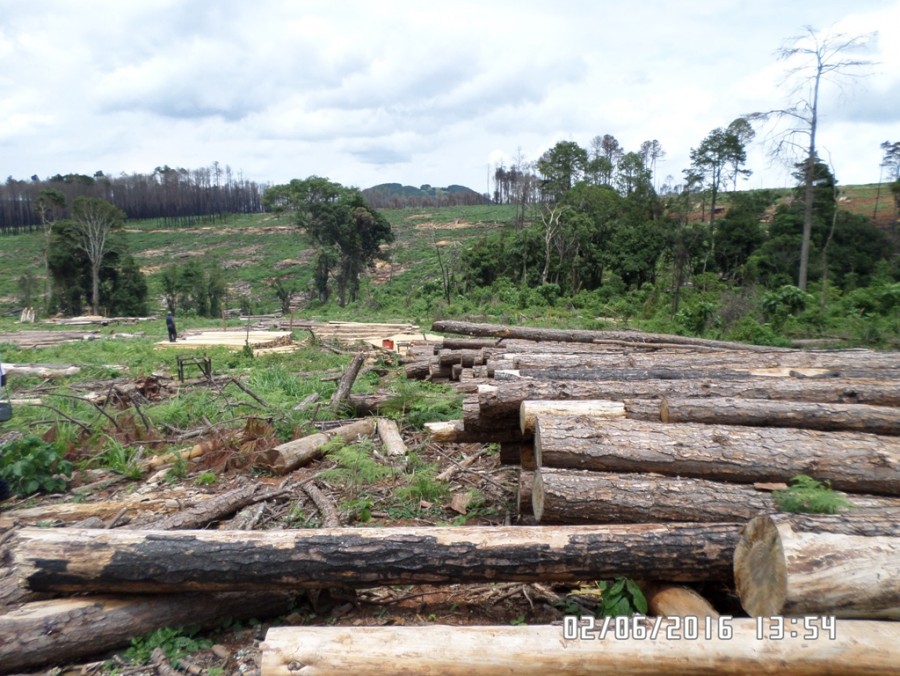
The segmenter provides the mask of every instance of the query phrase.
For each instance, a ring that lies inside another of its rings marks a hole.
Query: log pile
[[[501,462],[521,464],[515,501],[522,522],[543,524],[748,523],[734,564],[740,598],[750,615],[820,613],[843,617],[896,618],[900,595],[892,585],[900,575],[888,561],[900,556],[900,354],[858,350],[831,351],[773,350],[685,338],[600,332],[546,330],[439,322],[432,328],[491,338],[495,345],[480,345],[480,359],[468,348],[435,350],[428,358],[428,373],[447,363],[461,366],[450,377],[464,393],[462,420],[430,427],[434,440],[501,442]],[[836,517],[801,517],[783,514],[775,492],[800,473],[830,484],[846,502],[835,502]],[[410,378],[425,373],[421,361],[405,365]],[[854,577],[868,590],[839,582]],[[872,580],[891,579],[887,587]]]

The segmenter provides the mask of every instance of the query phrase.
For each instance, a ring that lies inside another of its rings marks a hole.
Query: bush
[[[26,497],[39,491],[52,492],[63,492],[66,487],[66,478],[71,477],[73,467],[72,463],[62,458],[62,454],[56,446],[33,435],[29,435],[5,444],[0,450],[0,477],[8,482],[11,491],[22,497]]]

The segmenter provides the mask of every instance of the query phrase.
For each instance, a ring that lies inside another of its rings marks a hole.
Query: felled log
[[[615,473],[558,469],[542,467],[535,472],[532,496],[533,515],[540,524],[635,523],[682,521],[707,522],[744,521],[771,508],[773,503],[769,495],[746,486],[700,479],[667,477],[653,474]]]
[[[34,376],[46,378],[73,376],[81,372],[81,367],[70,365],[34,364],[23,364],[3,363],[3,370],[11,377],[20,376]]]
[[[659,403],[660,419],[665,422],[693,422],[697,423],[799,428],[826,431],[855,431],[886,435],[900,435],[900,408],[860,404],[810,403],[730,398],[664,399]]]
[[[557,415],[578,415],[603,419],[622,418],[626,416],[625,404],[618,401],[596,400],[562,401],[554,400],[528,400],[521,403],[519,416],[522,435],[534,435],[535,425],[538,416]]]
[[[669,345],[684,345],[758,352],[777,352],[783,349],[732,342],[711,340],[664,334],[658,334],[630,331],[604,331],[553,329],[474,323],[449,320],[440,320],[433,323],[432,330],[441,332],[462,334],[473,336],[491,336],[499,338],[519,338],[538,341],[546,341],[581,342],[592,343],[599,340],[609,340],[631,344],[654,343],[663,343]]]
[[[317,433],[279,445],[263,454],[263,462],[266,466],[279,473],[285,473],[293,470],[321,456],[323,446],[333,439],[338,437],[346,441],[350,441],[362,436],[369,436],[375,432],[375,420],[368,418],[360,420],[326,431]]]
[[[541,467],[535,473],[532,493],[533,513],[539,524],[637,523],[678,521],[687,522],[720,522],[748,520],[760,513],[778,512],[779,508],[771,492],[748,485],[644,473],[614,473]],[[900,498],[844,495],[852,506],[841,510],[853,516],[866,515],[875,518],[896,518],[900,523]]]
[[[533,516],[532,495],[533,487],[535,479],[535,470],[520,469],[519,471],[515,503],[517,507],[519,518],[528,518]]]
[[[732,558],[741,524],[635,524],[629,525],[537,527],[442,527],[306,529],[286,531],[146,531],[22,528],[12,553],[23,584],[36,591],[158,593],[173,591],[227,591],[343,586],[366,587],[387,585],[508,581],[575,581],[628,575],[677,581],[706,580],[728,581],[732,575]]]
[[[441,625],[361,627],[270,627],[262,644],[262,672],[268,676],[296,676],[298,669],[310,676],[323,676],[359,673],[400,674],[440,674],[444,676],[474,676],[480,674],[514,674],[518,676],[571,675],[600,675],[645,676],[649,674],[752,674],[775,673],[791,676],[826,674],[833,676],[870,676],[896,673],[900,623],[865,621],[841,621],[833,640],[825,630],[814,639],[801,629],[795,637],[788,632],[782,640],[757,640],[754,619],[738,618],[726,622],[732,633],[718,631],[719,620],[711,620],[710,639],[705,638],[704,620],[700,620],[699,640],[684,640],[686,625],[679,619],[661,619],[655,636],[617,639],[611,629],[604,639],[597,638],[603,620],[596,620],[585,637],[566,638],[564,626],[447,626]]]
[[[518,410],[523,400],[555,400],[603,399],[612,400],[668,398],[721,397],[831,403],[857,403],[888,406],[900,406],[900,381],[829,379],[757,378],[737,381],[685,380],[602,381],[595,382],[522,380],[503,384],[503,386],[485,385],[478,387],[479,416],[493,418],[508,416]]]
[[[466,349],[462,350],[452,349],[443,349],[439,351],[437,358],[439,365],[444,366],[459,364],[464,367],[469,367],[482,364],[484,360],[484,354],[481,349]]]
[[[247,506],[272,497],[272,491],[262,484],[253,483],[235,488],[201,501],[190,507],[147,524],[142,524],[142,529],[153,530],[186,529],[201,528],[211,523],[228,517]]]
[[[426,380],[430,374],[430,361],[416,361],[405,364],[404,368],[405,372],[405,377],[410,380]]]
[[[394,420],[386,418],[379,418],[377,422],[377,431],[388,456],[405,456],[407,452],[407,448],[401,435],[398,425]]]
[[[7,529],[16,524],[33,524],[58,521],[65,523],[72,523],[91,518],[107,520],[124,511],[123,515],[132,518],[137,514],[150,513],[159,515],[174,512],[180,508],[176,500],[152,499],[148,500],[134,499],[108,500],[87,503],[66,503],[50,504],[20,509],[5,510],[0,517],[0,529]]]
[[[346,400],[366,357],[366,352],[359,352],[355,356],[344,372],[340,380],[337,388],[331,400],[330,405],[333,410],[340,407]]]
[[[830,615],[843,618],[881,618],[900,619],[900,522],[892,518],[881,523],[845,516],[822,516],[762,515],[751,520],[743,530],[741,541],[735,552],[734,570],[737,591],[743,607],[751,616],[800,615]]]
[[[553,348],[544,343],[531,344],[529,349],[511,344],[505,346],[505,351],[492,351],[486,362],[487,367],[517,369],[613,368],[652,369],[662,367],[669,369],[726,370],[737,369],[760,375],[788,377],[793,370],[798,376],[825,377],[864,377],[867,371],[890,377],[900,376],[900,353],[866,350],[855,350],[812,352],[793,350],[769,354],[736,351],[694,352],[683,349],[650,351],[626,349],[622,350],[602,350],[571,343]]]
[[[824,432],[786,428],[765,428],[684,423],[675,425],[632,420],[594,420],[568,416],[539,418],[535,439],[536,460],[539,466],[612,472],[656,472],[662,474],[741,483],[766,482],[786,482],[801,472],[820,480],[829,480],[834,488],[846,491],[900,496],[900,446],[895,438],[854,432]]]
[[[516,430],[499,430],[495,433],[487,432],[476,432],[466,431],[462,420],[430,422],[424,424],[425,429],[432,441],[439,443],[482,443],[505,442],[519,442],[523,441],[523,435]]]
[[[199,457],[208,452],[221,448],[224,444],[224,440],[218,436],[204,441],[184,450],[164,454],[151,457],[143,463],[143,469],[152,471],[165,465],[172,464],[181,460],[189,460]]]
[[[684,617],[688,616],[700,618],[718,618],[719,614],[707,599],[691,588],[677,585],[650,583],[640,583],[641,590],[644,594],[648,604],[648,613],[655,616],[666,617]]]
[[[56,666],[72,662],[77,658],[96,654],[128,644],[133,636],[144,635],[163,627],[186,625],[213,627],[226,618],[245,619],[270,617],[290,612],[291,598],[285,593],[258,593],[182,594],[175,595],[114,597],[101,596],[59,599],[33,602],[0,616],[0,673],[30,670],[46,665]]]

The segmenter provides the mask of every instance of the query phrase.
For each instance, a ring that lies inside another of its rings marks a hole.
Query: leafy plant
[[[215,473],[211,471],[205,471],[198,475],[195,480],[195,485],[199,486],[203,486],[212,484],[216,482],[217,478]]]
[[[390,476],[393,472],[392,468],[380,464],[373,458],[374,444],[371,440],[363,440],[354,444],[346,445],[340,440],[334,440],[324,447],[327,456],[336,460],[338,466],[321,472],[320,477],[324,480],[338,483],[345,486],[361,486],[371,484]]]
[[[63,492],[66,487],[66,479],[72,476],[73,464],[67,460],[63,459],[62,454],[56,446],[33,435],[29,435],[5,444],[0,450],[0,477],[8,482],[11,491],[22,497],[27,496],[39,491],[52,492]]]
[[[152,652],[157,648],[161,648],[170,662],[177,667],[179,660],[187,655],[211,647],[213,641],[195,637],[200,629],[196,627],[163,627],[143,637],[132,638],[131,647],[124,653],[127,659],[143,664],[149,662]]]
[[[648,604],[639,586],[631,579],[624,577],[618,577],[613,581],[599,581],[591,585],[585,585],[572,592],[569,596],[580,597],[591,597],[599,599],[598,612],[604,616],[629,616],[635,613],[646,614],[648,609]]]
[[[791,479],[791,487],[773,492],[773,498],[781,511],[796,513],[834,514],[842,510],[852,507],[852,503],[842,494],[831,489],[829,481],[819,481],[804,474],[799,474]]]
[[[142,469],[138,461],[136,452],[132,449],[122,444],[115,439],[111,439],[104,452],[99,458],[102,463],[111,470],[132,480],[136,480],[142,477]]]

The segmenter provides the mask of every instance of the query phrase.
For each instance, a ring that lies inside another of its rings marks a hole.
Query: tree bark
[[[595,400],[563,401],[551,400],[532,400],[523,402],[520,407],[520,428],[523,435],[534,435],[537,416],[570,415],[578,415],[601,419],[625,418],[626,414],[625,404],[617,401]]]
[[[741,541],[735,553],[734,571],[737,591],[743,607],[751,616],[800,615],[830,615],[843,618],[881,618],[900,619],[900,521],[891,518],[879,524],[869,519],[855,520],[851,517],[794,517],[790,515],[762,515],[751,520],[743,530]]]
[[[708,379],[713,380],[749,380],[755,378],[805,378],[884,379],[890,377],[891,371],[878,371],[871,369],[843,369],[839,371],[830,369],[778,367],[774,368],[751,368],[715,369],[704,366],[693,365],[680,368],[657,367],[647,368],[627,368],[569,367],[559,366],[543,368],[519,369],[494,369],[494,380],[512,380],[527,379],[547,381],[557,380],[574,381],[611,381]]]
[[[34,591],[148,593],[285,589],[289,587],[319,588],[335,586],[373,587],[385,585],[514,581],[572,581],[609,578],[623,575],[678,581],[731,579],[733,554],[740,524],[640,524],[630,525],[539,527],[464,527],[307,529],[290,531],[142,531],[25,528],[18,533],[13,553],[22,582]]]
[[[323,446],[337,436],[345,441],[350,441],[362,436],[369,436],[375,432],[375,419],[362,419],[325,432],[321,432],[282,444],[268,451],[264,455],[266,465],[278,473],[287,473],[321,456]]]
[[[325,676],[361,673],[469,676],[476,674],[515,674],[519,676],[572,675],[585,676],[615,674],[622,676],[645,676],[649,674],[752,674],[777,673],[786,676],[880,676],[896,672],[900,625],[891,622],[849,621],[840,623],[834,641],[826,633],[815,640],[788,634],[782,641],[756,639],[756,620],[739,618],[728,621],[734,636],[726,639],[713,622],[710,640],[705,638],[701,629],[700,641],[674,640],[686,634],[678,629],[667,639],[668,627],[677,620],[662,620],[656,637],[616,639],[611,630],[603,640],[597,638],[602,621],[598,619],[587,639],[566,640],[563,626],[450,626],[438,625],[374,627],[272,627],[262,645],[262,672],[268,676],[295,676],[299,670],[307,676]]]
[[[365,360],[366,356],[366,352],[361,352],[356,354],[351,362],[347,367],[342,376],[330,403],[331,408],[335,410],[343,404],[347,399],[358,374]]]
[[[532,494],[535,478],[535,470],[520,469],[518,477],[516,497],[516,503],[519,519],[533,517]]]
[[[539,523],[552,524],[680,522],[724,522],[749,520],[760,513],[780,511],[771,493],[751,486],[692,478],[663,476],[652,474],[614,473],[559,469],[542,467],[535,474],[532,495],[534,517]],[[900,521],[900,499],[887,497],[853,496],[848,499],[854,506],[846,510],[854,517],[864,514],[877,519],[891,517]]]
[[[377,431],[388,456],[405,456],[407,452],[407,448],[402,437],[397,423],[393,420],[386,418],[379,418],[377,422]]]
[[[193,506],[147,524],[142,524],[141,529],[154,530],[185,529],[202,528],[213,522],[229,517],[244,507],[266,499],[272,496],[272,491],[264,485],[255,483],[242,486],[211,497],[201,501]]]
[[[774,427],[789,427],[827,431],[852,431],[886,435],[900,435],[900,408],[859,404],[837,404],[790,402],[729,398],[664,399],[659,403],[660,419],[664,422],[679,423],[683,422]]]
[[[627,399],[731,397],[788,401],[867,404],[889,406],[900,406],[900,381],[828,379],[778,379],[764,378],[741,381],[678,380],[612,381],[585,382],[573,381],[542,381],[524,380],[499,386],[485,385],[478,388],[479,413],[481,417],[496,418],[517,413],[522,401],[540,399],[572,400],[591,399],[623,400]]]
[[[450,366],[456,364],[460,364],[461,366],[470,368],[475,365],[481,365],[484,361],[484,354],[482,350],[459,350],[441,349],[438,354],[437,361],[442,366]]]
[[[762,428],[685,423],[674,425],[627,420],[596,420],[559,416],[539,419],[535,440],[535,453],[538,466],[618,472],[656,472],[661,474],[742,483],[765,482],[786,482],[801,472],[820,480],[828,479],[834,488],[847,491],[900,496],[900,447],[895,438],[851,432],[823,432],[782,428]]]
[[[796,350],[764,354],[757,352],[723,351],[702,353],[679,350],[663,350],[652,352],[628,350],[594,350],[583,352],[584,346],[570,344],[552,348],[545,343],[531,344],[531,349],[509,345],[502,351],[492,352],[485,365],[489,368],[533,369],[558,368],[620,368],[651,369],[661,367],[676,369],[743,369],[768,375],[777,374],[779,369],[812,376],[847,377],[840,374],[874,371],[892,378],[900,376],[900,353],[865,350],[804,351]]]
[[[0,673],[30,670],[46,665],[62,665],[78,658],[96,654],[128,644],[132,637],[144,635],[163,627],[186,625],[215,626],[227,618],[244,619],[269,617],[290,612],[291,600],[287,593],[262,593],[185,594],[162,596],[107,597],[103,596],[60,599],[33,602],[0,616]]]
[[[641,589],[648,603],[648,611],[650,615],[662,617],[682,617],[691,616],[701,618],[709,617],[716,618],[720,616],[708,600],[694,590],[688,587],[667,584],[641,583]]]
[[[424,427],[431,440],[437,443],[482,443],[505,442],[521,442],[524,437],[518,430],[499,430],[495,432],[475,432],[465,431],[463,420],[455,420],[424,423]]]
[[[446,320],[433,322],[432,330],[442,332],[478,336],[491,336],[499,338],[520,338],[537,341],[584,342],[591,343],[597,340],[611,340],[637,344],[648,343],[665,343],[669,345],[682,345],[708,347],[720,349],[732,349],[750,352],[776,352],[785,349],[751,345],[734,342],[710,340],[672,335],[625,331],[600,331],[534,328],[530,327],[484,324]]]

